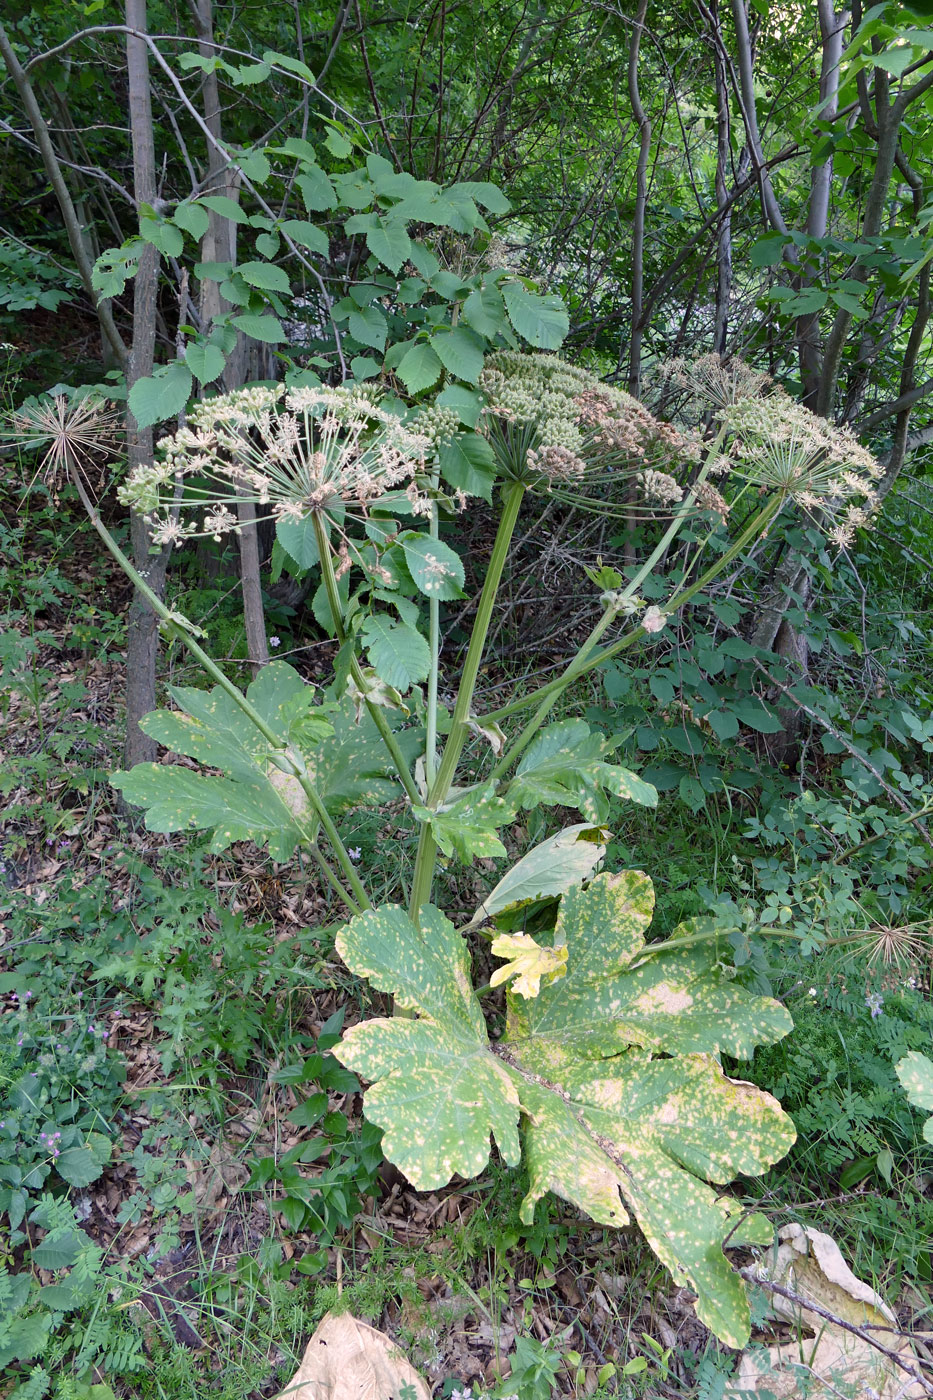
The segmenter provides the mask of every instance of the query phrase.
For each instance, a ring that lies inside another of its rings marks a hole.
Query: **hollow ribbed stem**
[[[534,715],[493,769],[491,776],[496,779],[504,774],[527,747],[540,729],[553,706],[563,692],[583,670],[595,647],[620,610],[618,605],[604,614],[562,674],[554,683],[555,688],[548,694],[542,696]],[[617,602],[622,603],[637,596],[637,591],[663,556],[678,533],[685,518],[694,505],[700,488],[705,481],[715,456],[719,450],[726,430],[722,430],[712,445],[694,484],[678,507],[669,525],[654,549],[618,597]]]
[[[783,503],[783,496],[778,495],[772,498],[747,526],[729,548],[695,583],[673,595],[664,606],[664,612],[671,614],[680,609],[722,572],[752,539],[765,530]],[[551,694],[558,694],[567,686],[566,671],[562,676],[496,710],[484,714],[484,723],[498,723],[519,711],[536,705]],[[640,626],[576,666],[569,680],[575,680],[617,656],[646,634],[645,629]]]
[[[440,630],[439,617],[440,599],[432,595],[429,599],[429,642],[431,657],[428,685],[426,719],[425,772],[428,789],[433,783],[436,775],[437,765],[438,680],[439,674]],[[429,528],[431,537],[436,540],[439,536],[437,503],[433,501]]]
[[[474,692],[500,582],[525,489],[521,482],[510,482],[503,486],[503,509],[478,606],[448,736],[438,770],[429,792],[427,806],[435,811],[448,795],[469,729],[469,718]],[[424,823],[421,830],[410,894],[410,915],[416,921],[420,908],[430,900],[436,856],[436,845],[429,823]]]
[[[188,621],[172,612],[153,591],[120,548],[104,524],[77,473],[73,472],[71,477],[93,526],[107,549],[159,618],[185,646],[207,674],[238,706],[269,744],[271,749],[288,761],[324,832],[342,872],[353,893],[352,899],[321,853],[318,863],[326,872],[328,880],[352,913],[371,907],[371,903],[336,828],[319,794],[307,775],[301,756],[288,749],[236,685],[229,679],[192,635]]]
[[[381,707],[366,698],[366,682],[356,656],[351,653],[350,664],[351,674],[360,692],[364,697],[367,709],[389,753],[409,800],[419,805],[421,799],[395,735]],[[315,513],[312,518],[321,564],[322,573],[332,617],[335,634],[340,644],[346,640],[337,582],[325,527],[319,515]]]

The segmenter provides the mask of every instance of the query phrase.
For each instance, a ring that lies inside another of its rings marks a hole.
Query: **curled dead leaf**
[[[421,1378],[398,1347],[384,1334],[347,1313],[337,1316],[329,1313],[323,1319],[309,1342],[298,1370],[276,1400],[389,1400],[430,1400],[430,1394]]]
[[[730,1400],[757,1395],[787,1400],[799,1395],[806,1375],[806,1393],[814,1399],[845,1394],[872,1395],[877,1400],[913,1400],[929,1392],[868,1340],[833,1323],[805,1305],[809,1301],[854,1327],[881,1329],[872,1333],[883,1345],[899,1355],[907,1365],[916,1369],[916,1361],[908,1340],[900,1335],[894,1313],[871,1287],[852,1273],[831,1235],[794,1223],[780,1229],[775,1247],[766,1253],[754,1273],[766,1288],[769,1282],[792,1292],[801,1302],[768,1291],[770,1310],[774,1318],[798,1328],[798,1335],[792,1341],[746,1351],[741,1358],[728,1395]]]
[[[568,951],[566,947],[548,947],[539,945],[530,935],[519,933],[513,935],[501,934],[492,941],[491,950],[494,956],[507,960],[506,965],[495,970],[490,978],[490,986],[496,986],[513,978],[512,991],[526,998],[538,997],[542,979],[547,983],[566,976]]]

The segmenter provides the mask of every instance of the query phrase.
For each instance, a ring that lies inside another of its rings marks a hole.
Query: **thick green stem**
[[[111,555],[160,619],[172,629],[172,634],[183,643],[205,671],[240,708],[275,751],[288,761],[322,828],[355,898],[351,899],[338,878],[318,851],[319,862],[326,866],[328,880],[353,914],[371,907],[371,903],[336,828],[319,794],[304,770],[303,759],[287,747],[240,690],[223,672],[195,639],[186,620],[173,613],[152,590],[117,544],[101,519],[77,474],[73,472],[72,479],[93,526]]]
[[[448,736],[438,771],[429,791],[427,806],[435,811],[448,795],[469,729],[469,718],[477,679],[500,582],[525,489],[520,482],[509,482],[503,488],[503,509],[477,610]],[[420,907],[430,901],[437,847],[429,823],[424,823],[421,830],[410,894],[410,916],[416,921]]]
[[[421,799],[395,735],[381,707],[366,698],[366,682],[356,655],[351,653],[350,664],[351,675],[365,701],[367,709],[389,753],[409,800],[420,805]],[[321,564],[322,573],[332,617],[335,634],[340,644],[346,640],[337,582],[325,527],[319,515],[315,513],[312,518]]]
[[[783,496],[774,496],[746,527],[725,553],[695,583],[673,595],[662,610],[671,615],[681,608],[723,571],[751,540],[765,530],[783,503]],[[562,693],[568,683],[566,670],[562,676],[511,702],[507,705],[484,715],[484,723],[499,723],[512,714],[538,704],[549,695]],[[646,634],[644,628],[638,627],[614,643],[577,665],[569,679],[574,680],[613,659]]]
[[[431,660],[428,685],[426,720],[425,773],[426,781],[429,791],[436,777],[437,765],[437,737],[440,630],[439,615],[440,601],[435,595],[429,598],[429,640]],[[430,533],[433,539],[438,539],[438,511],[436,502],[433,502],[430,523]]]
[[[761,925],[744,931],[740,926],[723,926],[713,928],[705,932],[674,939],[667,939],[646,945],[630,965],[629,971],[636,971],[650,958],[676,950],[724,938],[734,932],[746,932],[751,936],[781,937],[801,940],[810,935],[785,928],[766,925]]]

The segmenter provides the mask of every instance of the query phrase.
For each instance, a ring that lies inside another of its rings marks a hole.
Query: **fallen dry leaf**
[[[874,1396],[877,1400],[913,1400],[927,1392],[866,1340],[830,1322],[806,1307],[776,1293],[767,1293],[772,1317],[800,1330],[795,1340],[743,1353],[729,1393],[730,1397],[768,1394],[782,1400],[801,1395],[803,1370],[809,1377],[807,1393],[813,1400],[850,1394]],[[765,1254],[755,1272],[763,1282],[770,1281],[822,1307],[852,1326],[886,1329],[873,1333],[886,1348],[901,1353],[906,1364],[917,1367],[909,1342],[898,1335],[896,1315],[870,1286],[853,1275],[831,1235],[793,1223],[779,1231],[776,1246]]]
[[[338,1316],[327,1313],[308,1344],[299,1369],[281,1393],[277,1400],[430,1400],[430,1394],[422,1380],[396,1345],[385,1334],[345,1313]]]

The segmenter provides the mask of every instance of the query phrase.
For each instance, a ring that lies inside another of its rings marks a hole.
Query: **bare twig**
[[[753,1265],[738,1270],[741,1277],[747,1281],[798,1305],[801,1309],[811,1312],[825,1321],[863,1340],[886,1357],[913,1380],[921,1385],[926,1395],[933,1396],[933,1384],[914,1366],[905,1361],[902,1354],[885,1345],[872,1335],[869,1326],[859,1326],[843,1319],[822,1305],[797,1293],[793,1290],[760,1274]],[[921,1360],[918,1364],[933,1370],[933,1364]],[[909,1338],[909,1334],[897,1331],[897,1335]]]

